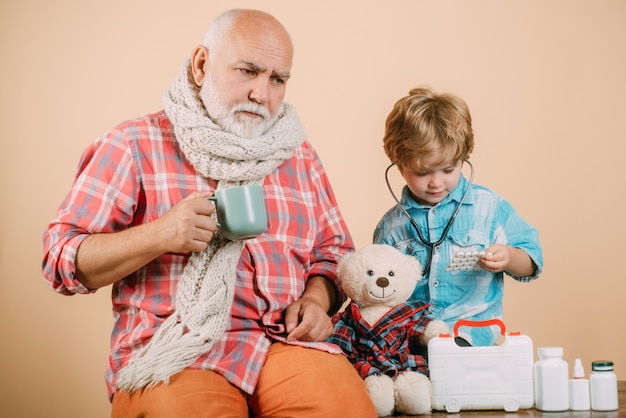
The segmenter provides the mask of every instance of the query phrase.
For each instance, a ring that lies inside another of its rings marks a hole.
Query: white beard
[[[256,138],[265,134],[280,116],[283,112],[283,105],[273,118],[266,106],[253,102],[248,102],[235,105],[229,109],[223,102],[216,90],[210,87],[210,80],[207,79],[200,91],[200,96],[205,107],[214,123],[221,127],[224,131],[242,138]],[[253,113],[259,116],[250,116],[243,112]]]

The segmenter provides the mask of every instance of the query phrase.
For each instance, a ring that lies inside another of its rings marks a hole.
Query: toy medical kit
[[[497,319],[485,321],[458,321],[454,327],[453,335],[442,335],[431,340],[428,345],[429,366],[433,395],[432,407],[436,410],[444,410],[451,414],[462,410],[490,410],[503,409],[508,412],[531,408],[534,402],[533,387],[533,341],[527,336],[516,333],[506,334],[505,324]],[[504,340],[502,344],[490,346],[462,347],[456,344],[454,338],[458,336],[458,329],[462,326],[499,326]]]

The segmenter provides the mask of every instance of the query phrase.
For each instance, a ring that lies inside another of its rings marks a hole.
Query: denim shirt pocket
[[[394,247],[404,254],[417,258],[420,263],[423,267],[427,261],[429,249],[427,247],[415,240],[406,240],[401,242],[394,244]]]
[[[485,250],[489,245],[488,235],[482,231],[472,230],[471,231],[461,232],[457,232],[453,234],[449,234],[447,238],[449,242],[448,248],[450,249],[449,259],[452,260],[455,256],[457,254],[461,252],[465,253],[480,252]],[[471,270],[461,270],[459,271],[453,271],[449,274],[456,275],[475,275],[475,272]]]

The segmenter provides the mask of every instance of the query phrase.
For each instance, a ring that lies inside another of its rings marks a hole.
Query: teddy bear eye
[[[373,269],[372,271],[371,269],[367,271],[367,275],[371,277],[372,276],[374,275]]]
[[[392,277],[395,275],[394,271],[389,271],[388,274],[391,278]]]

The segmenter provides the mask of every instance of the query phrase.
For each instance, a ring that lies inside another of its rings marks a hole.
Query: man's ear
[[[208,50],[204,45],[199,45],[192,51],[191,60],[191,68],[193,77],[195,82],[197,86],[202,86],[206,75],[205,70],[205,66],[208,60]]]

